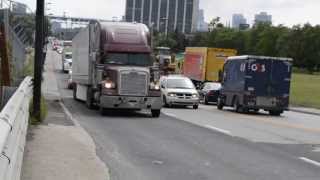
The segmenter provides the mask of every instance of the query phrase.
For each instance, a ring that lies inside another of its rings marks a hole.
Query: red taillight
[[[210,91],[209,90],[208,95],[212,95],[211,96],[215,94],[215,92],[214,91]]]

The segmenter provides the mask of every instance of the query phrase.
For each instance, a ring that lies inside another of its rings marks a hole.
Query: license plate
[[[258,97],[257,100],[257,105],[261,106],[265,106],[270,107],[276,106],[277,102],[277,99],[276,98],[266,97]]]

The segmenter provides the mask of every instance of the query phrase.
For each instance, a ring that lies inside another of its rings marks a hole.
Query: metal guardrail
[[[32,81],[31,77],[26,77],[14,94],[0,113],[0,176],[0,180],[19,180],[21,171],[24,150],[28,125],[29,115],[29,107],[30,101],[32,94]]]

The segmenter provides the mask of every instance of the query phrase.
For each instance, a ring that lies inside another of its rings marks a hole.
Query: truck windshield
[[[125,65],[144,66],[152,66],[152,60],[150,54],[144,53],[109,53],[104,59],[104,64],[114,64]]]
[[[158,49],[158,54],[161,55],[170,55],[170,50],[164,49]]]
[[[168,79],[167,82],[167,88],[178,89],[193,89],[195,88],[192,82],[188,79]]]

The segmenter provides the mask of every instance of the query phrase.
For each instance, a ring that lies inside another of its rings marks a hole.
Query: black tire
[[[217,105],[217,109],[222,110],[224,106],[222,99],[219,97],[218,96]]]
[[[205,105],[209,105],[209,104],[208,100],[206,96],[204,96],[204,103]]]
[[[159,110],[151,110],[152,117],[157,118],[160,116],[161,111]]]
[[[270,110],[269,113],[270,115],[275,116],[279,116],[284,112],[282,111]]]
[[[93,95],[93,91],[91,87],[88,87],[87,90],[87,94],[86,105],[88,109],[94,109],[94,102]]]
[[[243,107],[244,106],[240,105],[238,98],[236,97],[234,101],[234,102],[233,106],[236,112],[239,113],[248,113],[248,109]]]
[[[253,109],[254,112],[257,113],[261,110],[259,109]]]
[[[169,104],[168,104],[165,96],[163,96],[163,106],[165,107],[169,107]]]
[[[77,87],[76,83],[75,85],[74,83],[73,92],[73,99],[77,101],[78,99],[76,95]]]
[[[198,109],[199,105],[193,105],[193,109]]]
[[[107,109],[103,107],[100,107],[99,109],[101,116],[104,116],[109,115],[110,111],[110,109]]]

